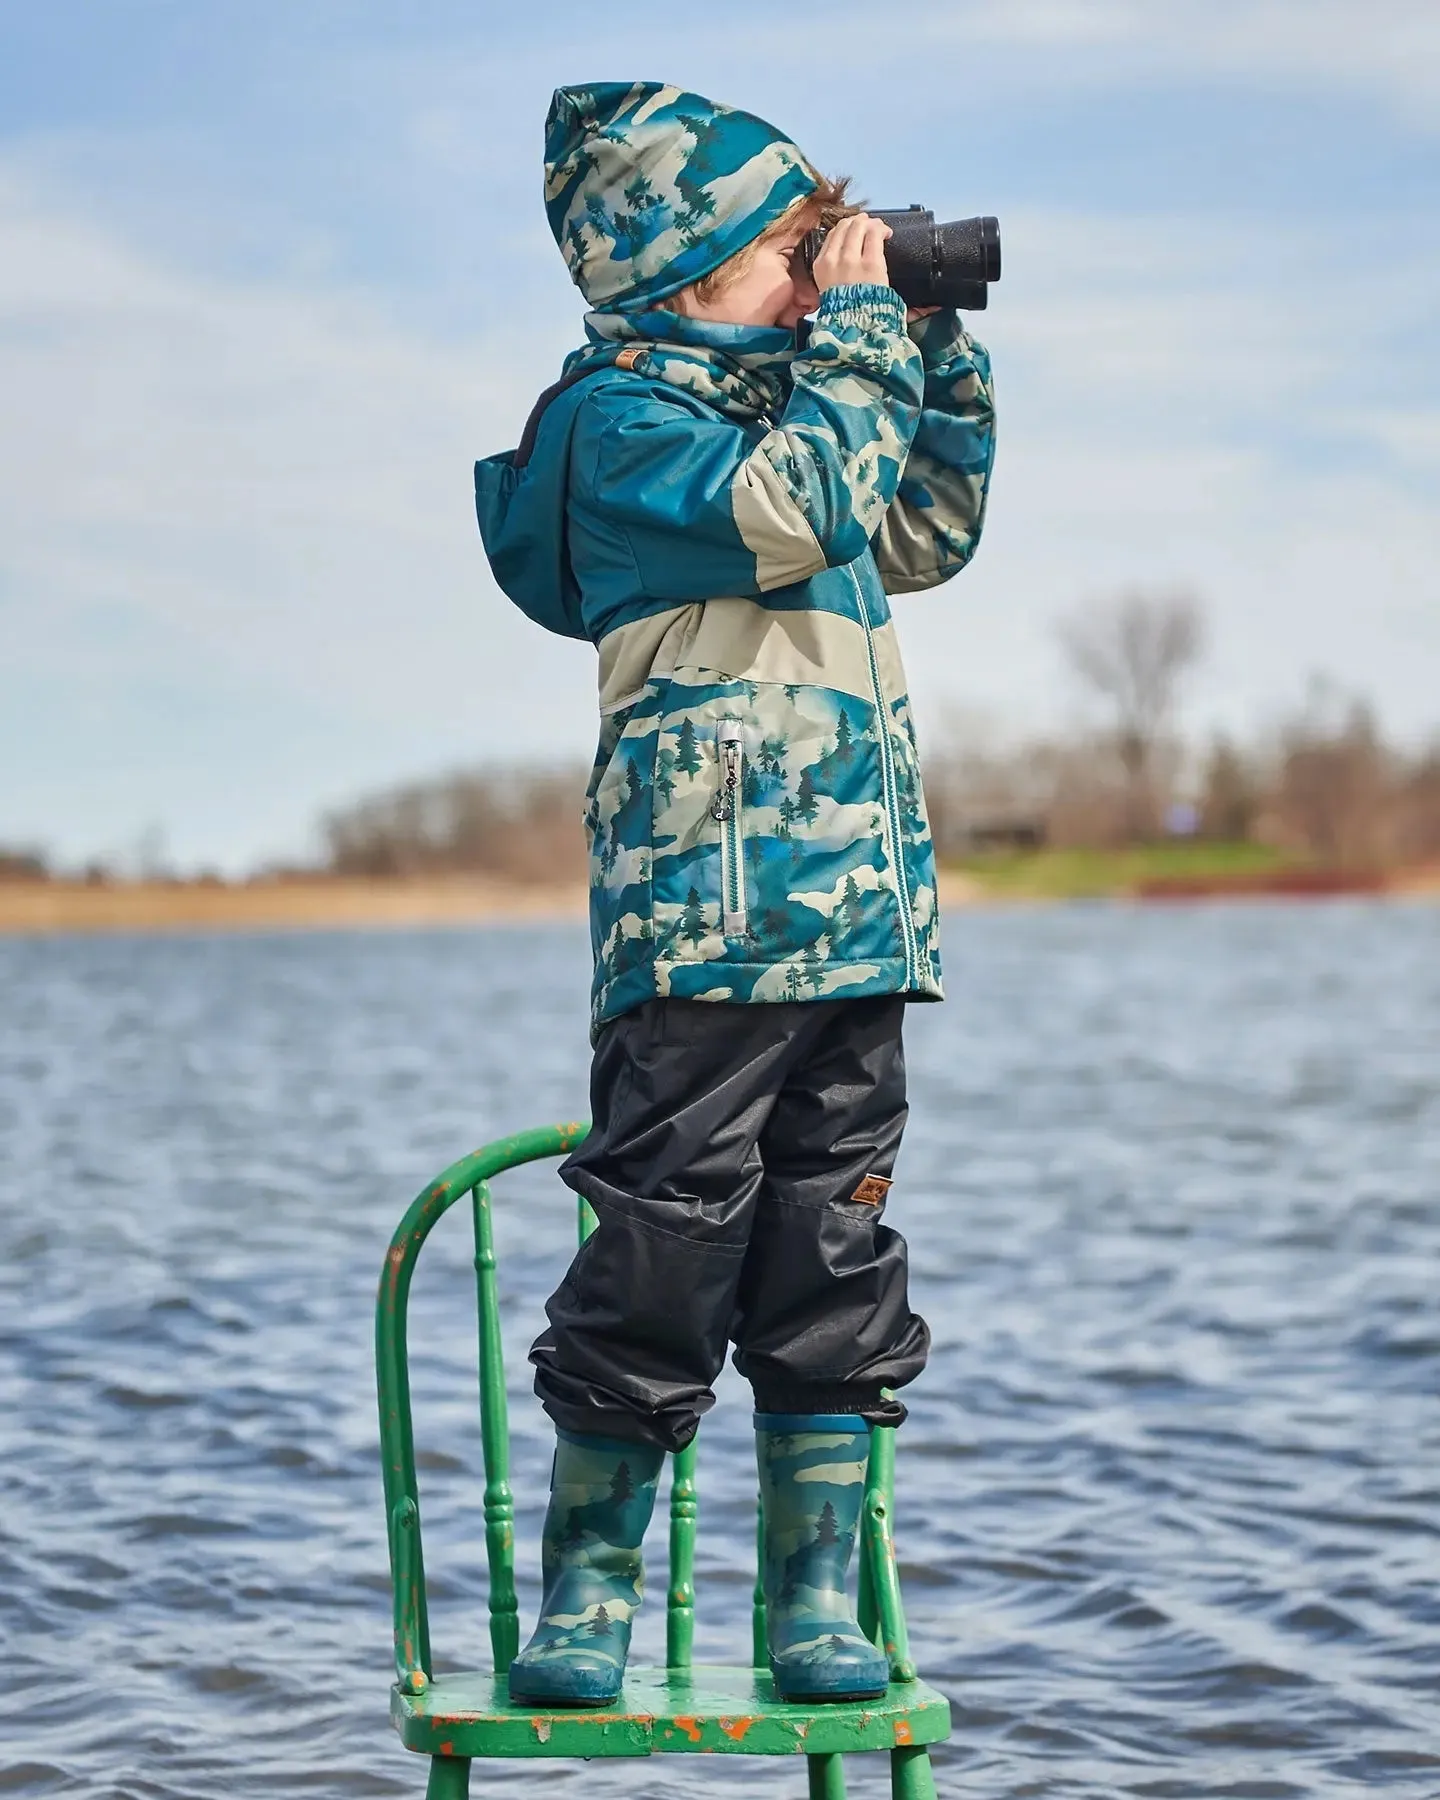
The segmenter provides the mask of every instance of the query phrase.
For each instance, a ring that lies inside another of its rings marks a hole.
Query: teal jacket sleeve
[[[924,404],[897,496],[888,508],[874,546],[878,568],[888,593],[906,593],[932,587],[954,575],[973,556],[983,524],[994,452],[994,406],[989,357],[983,347],[970,338],[953,309],[915,320],[910,329],[920,347],[924,370]]]
[[[758,442],[738,422],[708,418],[649,397],[610,407],[608,423],[595,440],[587,482],[589,504],[624,536],[642,592],[649,597],[684,602],[728,595],[755,597],[851,561],[863,552],[893,503],[919,414],[924,384],[920,352],[905,329],[903,302],[888,286],[846,286],[826,290],[807,348],[792,364],[793,389],[781,418]]]

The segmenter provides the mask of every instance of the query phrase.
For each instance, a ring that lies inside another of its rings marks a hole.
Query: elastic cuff
[[[894,288],[879,284],[841,284],[823,290],[816,316],[816,326],[854,325],[862,329],[904,334],[906,326],[906,309],[904,301]]]
[[[867,1424],[894,1427],[906,1420],[907,1410],[901,1402],[885,1394],[878,1384],[846,1384],[810,1385],[792,1382],[753,1386],[755,1415],[843,1415],[860,1416]]]

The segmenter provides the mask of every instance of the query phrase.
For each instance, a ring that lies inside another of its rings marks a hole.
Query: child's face
[[[819,305],[819,294],[799,249],[805,233],[797,226],[794,230],[760,243],[750,267],[710,302],[701,302],[690,295],[685,310],[690,316],[741,325],[793,328]]]

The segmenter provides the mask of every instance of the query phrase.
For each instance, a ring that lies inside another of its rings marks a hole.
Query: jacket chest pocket
[[[727,719],[719,721],[716,734],[719,783],[710,810],[719,827],[722,907],[721,928],[725,937],[745,936],[747,929],[744,865],[744,804],[745,758],[743,729],[739,721]]]

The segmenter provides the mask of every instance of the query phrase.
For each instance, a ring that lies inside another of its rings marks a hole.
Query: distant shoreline
[[[585,917],[587,892],[583,883],[533,885],[480,877],[417,880],[263,879],[235,883],[174,881],[85,883],[59,880],[0,884],[0,935],[23,935],[373,929],[455,926]]]
[[[586,917],[587,893],[583,880],[539,885],[479,876],[388,880],[314,877],[263,878],[233,883],[213,881],[21,881],[0,883],[0,936],[90,934],[362,930],[511,924]],[[1293,870],[1241,877],[1166,869],[1166,879],[1119,856],[1108,872],[1099,867],[1102,859],[1087,857],[1083,871],[1069,868],[1063,855],[1034,857],[940,869],[940,903],[946,907],[1008,905],[1093,897],[1162,901],[1320,897],[1345,893],[1440,898],[1440,867],[1308,880]]]

